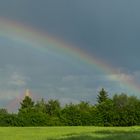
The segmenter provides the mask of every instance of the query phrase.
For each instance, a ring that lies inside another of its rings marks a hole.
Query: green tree
[[[31,113],[32,111],[30,110],[34,109],[34,102],[29,96],[25,96],[25,97],[20,104],[21,105],[19,109],[18,115],[20,116],[24,114]]]
[[[6,109],[2,108],[0,110],[0,126],[7,126],[7,124],[5,120],[5,119],[8,115],[8,113]]]
[[[108,94],[103,87],[99,92],[99,93],[97,97],[97,101],[99,104],[107,100],[108,98]]]
[[[114,121],[116,116],[116,113],[114,109],[114,104],[112,100],[110,99],[108,99],[103,102],[97,105],[98,114],[98,118],[101,118],[102,122],[102,125],[107,126],[113,126],[114,125]]]
[[[61,109],[60,104],[58,100],[49,100],[46,104],[46,114],[50,115],[51,116],[58,116],[60,112]]]
[[[64,125],[69,126],[78,126],[82,125],[82,126],[86,125],[91,126],[89,125],[102,126],[125,126],[140,125],[140,99],[134,96],[127,96],[129,95],[123,93],[121,94],[115,94],[112,99],[108,97],[108,93],[102,88],[97,98],[98,102],[98,104],[94,105],[89,104],[91,103],[85,102],[83,101],[78,104],[75,104],[71,103],[66,105],[62,108],[59,101],[57,100],[50,100],[47,102],[43,99],[36,102],[35,102],[27,95],[20,104],[21,104],[18,114],[8,113],[6,109],[1,108],[0,111],[0,126],[60,126]]]
[[[61,115],[61,109],[60,102],[57,100],[51,100],[53,99],[49,100],[46,104],[46,111],[45,111],[47,116],[49,116],[49,118],[48,125],[51,126],[56,126],[61,125],[60,119]]]
[[[47,113],[46,112],[46,103],[44,99],[43,98],[39,101],[37,101],[37,103],[35,105],[36,110],[39,112]]]
[[[115,94],[113,97],[113,99],[114,103],[118,110],[119,109],[124,108],[128,103],[128,96],[126,94],[122,93],[119,95]]]
[[[80,120],[83,126],[89,126],[93,124],[92,120],[92,116],[93,114],[92,113],[93,109],[92,111],[92,106],[87,102],[81,101],[83,102],[81,102],[77,105],[78,109],[78,110],[80,113]]]
[[[18,116],[21,122],[22,122],[22,126],[47,126],[48,122],[49,124],[48,119],[49,119],[47,115],[46,114],[42,112],[39,112],[35,109],[37,108],[29,108],[31,109],[26,109],[21,112],[21,114],[20,112]]]
[[[115,106],[114,110],[116,113],[116,120],[115,125],[118,126],[130,126],[134,125],[139,124],[138,121],[139,123],[140,113],[139,109],[140,105],[140,101],[137,98],[133,96],[129,96],[123,93],[119,95],[115,94],[117,95],[114,95],[113,100]]]
[[[0,111],[0,115],[4,115],[9,113],[8,112],[7,109],[3,108],[1,108]]]
[[[34,107],[34,103],[30,97],[29,96],[25,96],[25,97],[21,103],[20,102],[21,106],[20,110],[28,108],[30,108]]]
[[[64,125],[69,126],[75,126],[82,125],[81,119],[81,115],[78,105],[75,105],[71,103],[67,105],[63,108],[61,116],[61,119],[64,124]]]

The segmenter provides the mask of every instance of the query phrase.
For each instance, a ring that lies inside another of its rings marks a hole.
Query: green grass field
[[[22,127],[1,127],[0,130],[0,140],[57,140],[55,139],[64,140],[140,140],[140,127]]]

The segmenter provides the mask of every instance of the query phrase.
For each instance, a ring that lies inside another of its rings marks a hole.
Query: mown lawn
[[[57,139],[62,140],[140,140],[140,127],[0,127],[0,140],[53,140]]]

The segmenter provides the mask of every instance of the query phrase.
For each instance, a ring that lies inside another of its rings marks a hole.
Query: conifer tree
[[[99,90],[99,95],[97,97],[97,101],[99,104],[107,100],[108,98],[108,94],[103,87],[100,92]]]
[[[29,96],[25,96],[25,97],[21,103],[20,102],[21,106],[21,110],[22,109],[30,108],[34,106],[34,102],[32,100]]]

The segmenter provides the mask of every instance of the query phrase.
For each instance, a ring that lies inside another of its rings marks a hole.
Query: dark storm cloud
[[[51,35],[59,38],[71,44],[74,44],[88,52],[89,54],[94,56],[94,54],[100,58],[105,60],[116,68],[119,69],[123,69],[123,75],[127,75],[125,77],[136,77],[134,73],[137,73],[137,77],[139,77],[140,65],[139,61],[140,57],[139,53],[140,49],[140,7],[140,0],[64,0],[0,0],[0,17],[7,18],[11,20],[21,22],[21,23],[38,29]],[[40,94],[40,95],[45,96],[47,91],[48,96],[57,97],[65,101],[68,100],[91,99],[95,97],[98,88],[102,86],[107,88],[111,91],[119,91],[124,88],[120,88],[119,82],[113,82],[105,78],[106,75],[96,72],[94,68],[75,60],[75,58],[68,58],[62,54],[56,56],[48,53],[44,54],[34,50],[34,51],[24,44],[9,40],[6,38],[0,36],[0,73],[2,77],[0,81],[0,88],[4,89],[0,93],[0,98],[6,100],[9,96],[9,92],[15,93],[14,89],[17,85],[19,91],[27,86]],[[18,93],[18,90],[15,94],[9,98],[15,97]],[[12,89],[8,89],[9,86]],[[7,83],[9,84],[7,88]],[[63,95],[64,99],[62,99]]]
[[[140,64],[136,63],[138,56],[139,58],[140,32],[140,14],[139,16],[140,10],[139,8],[140,4],[140,0],[116,0],[104,0],[70,0],[72,1],[64,0],[17,0],[1,0],[0,9],[0,16],[5,17],[22,22],[24,24],[29,24],[44,31],[47,31],[48,33],[61,38],[65,40],[89,51],[94,53],[100,57],[106,58],[109,61],[115,65],[127,67],[135,68],[139,69]],[[112,60],[112,56],[114,59]]]

